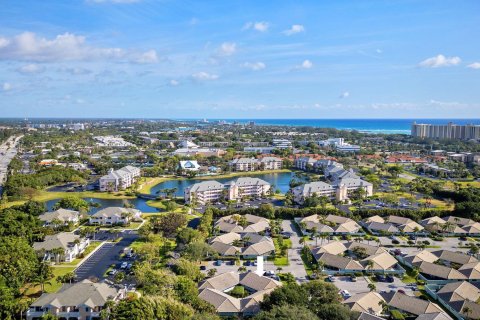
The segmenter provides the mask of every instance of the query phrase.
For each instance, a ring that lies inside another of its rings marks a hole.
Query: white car
[[[340,293],[344,299],[347,299],[351,297],[351,294],[347,291],[349,290],[341,290]]]
[[[120,269],[126,269],[128,265],[128,263],[127,262],[123,262],[120,267]]]

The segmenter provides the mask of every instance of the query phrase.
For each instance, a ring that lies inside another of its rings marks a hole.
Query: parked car
[[[200,268],[200,270],[204,271],[208,268],[204,265],[201,265]]]
[[[128,263],[127,262],[123,262],[122,264],[121,262],[120,269],[126,269],[128,265]]]
[[[403,294],[405,294],[405,291],[401,289],[400,289],[396,291]]]
[[[112,276],[116,274],[118,271],[115,269],[111,269],[113,270],[110,270],[107,274]]]
[[[381,275],[377,274],[376,277],[377,281],[382,282],[386,282],[386,277],[383,275]]]
[[[351,294],[347,291],[349,290],[341,290],[340,293],[344,299],[347,299],[351,297]]]
[[[244,262],[244,266],[251,266],[251,262],[247,260],[247,261]]]
[[[327,281],[331,282],[335,282],[335,277],[331,275],[328,275],[327,280]]]
[[[391,283],[395,282],[394,281],[394,277],[391,275],[387,275],[386,278],[386,282]]]
[[[216,266],[221,266],[223,262],[222,260],[217,260],[215,263]]]
[[[351,275],[353,276],[350,276],[350,280],[353,282],[357,282],[357,277],[355,275]]]

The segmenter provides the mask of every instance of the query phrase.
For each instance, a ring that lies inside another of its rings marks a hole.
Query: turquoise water
[[[229,123],[236,121],[240,123],[247,123],[252,121],[260,125],[305,126],[321,128],[333,128],[341,130],[354,130],[371,133],[380,133],[391,134],[395,133],[404,134],[410,134],[411,125],[415,120],[417,123],[446,124],[449,122],[453,122],[457,124],[480,124],[480,119],[207,119],[208,121],[213,122],[219,120],[225,120]]]

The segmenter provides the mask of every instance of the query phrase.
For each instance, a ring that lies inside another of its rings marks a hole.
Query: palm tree
[[[314,237],[315,241],[315,246],[319,245],[318,244],[318,238],[317,227],[313,227],[311,231],[312,237]]]
[[[63,248],[57,247],[59,248],[55,248],[51,250],[50,249],[50,253],[54,255],[55,257],[56,264],[59,264],[62,256],[64,255],[65,251]]]
[[[388,312],[389,308],[388,304],[383,300],[380,300],[378,304],[379,304],[380,307],[381,305],[382,310],[382,314],[386,314]]]
[[[374,262],[371,260],[368,260],[367,262],[367,266],[370,271],[373,267],[374,265]]]
[[[369,283],[367,287],[369,288],[370,292],[375,291],[376,289],[376,285],[373,283]]]
[[[466,315],[468,319],[471,317],[469,316],[472,311],[472,309],[470,307],[466,306],[464,308],[463,306],[462,313]]]

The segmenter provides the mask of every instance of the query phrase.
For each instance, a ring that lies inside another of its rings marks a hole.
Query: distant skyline
[[[0,117],[112,118],[229,119],[331,119],[380,118],[427,119],[432,118],[457,119],[480,118],[480,1],[429,0],[355,1],[250,1],[88,0],[52,1],[17,0],[3,2],[0,11]]]

